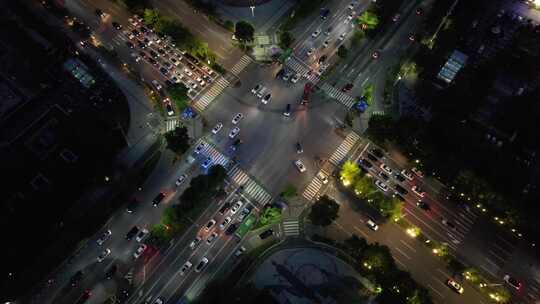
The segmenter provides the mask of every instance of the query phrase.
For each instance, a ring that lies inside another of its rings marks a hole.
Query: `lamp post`
[[[254,0],[252,0],[251,3],[250,8],[252,13],[252,17],[254,17],[254,13],[255,5]]]

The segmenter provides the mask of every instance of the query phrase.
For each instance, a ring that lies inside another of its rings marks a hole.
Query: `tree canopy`
[[[331,199],[326,196],[323,196],[317,201],[313,204],[310,212],[309,217],[311,221],[314,225],[325,226],[329,226],[338,216],[339,209],[339,205],[335,201]]]
[[[187,132],[187,128],[183,126],[179,126],[174,129],[168,132],[164,135],[167,142],[167,147],[176,153],[176,154],[181,155],[188,150],[190,146],[189,143],[189,137]]]
[[[245,21],[240,21],[236,23],[235,30],[235,36],[239,41],[244,42],[248,42],[253,41],[254,37],[254,34],[255,30],[251,24]]]

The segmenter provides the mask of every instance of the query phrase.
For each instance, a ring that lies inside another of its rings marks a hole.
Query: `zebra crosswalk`
[[[285,237],[291,236],[292,237],[300,235],[300,224],[298,219],[286,219],[288,220],[283,220],[282,224],[283,230]]]
[[[177,119],[168,119],[170,120],[166,120],[166,132],[172,131],[173,130],[177,127],[179,126],[179,120]]]
[[[334,152],[330,158],[329,159],[330,162],[335,165],[339,165],[340,163],[350,151],[351,149],[356,143],[359,140],[360,136],[358,135],[353,131],[346,136],[346,137],[340,145]]]
[[[240,58],[240,59],[233,67],[231,70],[232,73],[238,76],[247,66],[253,62],[253,61],[249,56],[245,55]]]
[[[320,191],[323,185],[323,183],[318,177],[319,173],[323,172],[319,170],[319,172],[312,180],[307,186],[304,190],[303,195],[303,197],[307,199],[309,201],[311,201],[318,198],[319,191]]]
[[[272,198],[270,194],[261,186],[237,165],[233,167],[228,172],[229,177],[239,186],[243,186],[242,194],[249,196],[254,202],[258,203],[260,207],[265,205],[270,202]]]
[[[215,146],[212,144],[205,141],[201,139],[195,146],[198,146],[199,144],[204,142],[205,144],[203,148],[200,152],[200,154],[204,156],[205,158],[209,157],[212,159],[211,164],[214,165],[221,165],[225,167],[230,163],[230,159],[226,156],[217,150]]]
[[[318,83],[320,81],[320,77],[314,72],[311,73],[311,75],[307,75],[310,70],[310,69],[302,60],[293,55],[292,55],[286,60],[285,64],[288,68],[299,74],[306,79],[314,84]]]
[[[327,83],[323,83],[321,87],[322,90],[327,93],[330,97],[335,99],[337,100],[348,108],[350,108],[354,105],[355,101],[355,99],[349,95],[332,86]]]
[[[372,115],[385,115],[385,112],[383,111],[374,111],[373,110]]]
[[[229,85],[229,81],[222,77],[219,77],[217,81],[214,82],[210,88],[206,91],[202,97],[201,97],[193,103],[193,108],[200,112],[204,111],[213,100]]]

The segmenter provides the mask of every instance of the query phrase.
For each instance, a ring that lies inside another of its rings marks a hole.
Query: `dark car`
[[[128,204],[126,210],[129,213],[133,213],[138,208],[139,204],[139,203],[136,199],[132,199]]]
[[[383,151],[377,148],[374,148],[369,151],[378,158],[383,158],[384,156],[384,155]]]
[[[430,205],[427,203],[423,201],[418,201],[416,204],[418,207],[426,211],[430,211],[431,209]]]
[[[155,50],[150,50],[150,52],[149,52],[152,57],[155,58],[159,57],[159,54],[154,51]]]
[[[106,271],[105,278],[107,279],[111,279],[116,273],[118,268],[116,264],[114,264]]]
[[[229,226],[225,232],[226,235],[231,235],[238,229],[239,225],[239,223],[234,223]]]
[[[132,239],[139,231],[140,230],[138,226],[133,226],[128,232],[125,237],[128,241]]]
[[[290,117],[291,111],[291,104],[287,104],[286,107],[285,112],[284,110],[283,115],[288,117],[289,115]]]
[[[95,12],[95,13],[98,17],[103,18],[105,17],[105,13],[100,9],[96,9]]]
[[[120,24],[116,22],[112,22],[112,26],[117,30],[121,30],[122,29],[122,25],[120,25]]]
[[[164,55],[166,53],[164,49],[160,48],[157,50],[159,54]]]
[[[70,281],[70,285],[73,287],[77,286],[82,279],[83,277],[83,272],[80,270],[79,270],[71,277]]]
[[[394,175],[394,176],[396,180],[398,180],[400,182],[404,182],[405,180],[405,179],[401,174],[397,173]]]
[[[232,144],[230,148],[234,151],[238,150],[237,149],[240,145],[241,144],[243,143],[241,139],[236,139]]]
[[[219,213],[222,215],[223,215],[230,209],[231,205],[229,202],[227,202],[219,209]]]
[[[166,68],[162,67],[159,69],[159,70],[161,74],[166,75],[168,74],[168,70]]]
[[[303,149],[301,144],[299,143],[301,142],[297,142],[296,145],[296,150],[298,154],[303,153]]]
[[[321,19],[326,20],[330,12],[331,11],[327,8],[321,8],[320,13]]]
[[[147,59],[148,57],[148,56],[145,52],[141,51],[140,50],[139,55],[140,55],[142,59]]]
[[[342,88],[342,92],[348,92],[352,89],[354,85],[352,83],[348,83]]]
[[[377,160],[378,162],[378,158],[371,154],[372,153],[367,153],[367,157],[371,160],[376,162]]]
[[[268,229],[270,230],[267,230],[261,233],[259,236],[261,239],[265,239],[269,237],[273,234],[273,230],[272,229]]]
[[[321,64],[325,62],[327,58],[327,55],[324,55],[320,57],[318,61],[319,64]]]
[[[279,70],[275,77],[277,78],[281,78],[286,72],[285,69],[280,69],[282,70]]]
[[[361,165],[367,168],[371,168],[373,165],[366,159],[364,158],[360,160],[360,165]]]
[[[138,36],[140,35],[140,32],[135,29],[134,28],[131,32],[133,35]]]
[[[385,180],[386,181],[387,181],[389,180],[389,176],[383,172],[381,172],[380,171],[379,176]]]
[[[145,33],[147,33],[149,31],[148,28],[144,27],[146,26],[142,26],[139,28],[140,32]]]
[[[156,60],[152,58],[148,58],[149,63],[157,67],[158,65],[159,67],[159,64]]]
[[[399,194],[406,195],[408,194],[408,191],[406,189],[399,185],[395,185],[395,189]]]
[[[155,207],[157,207],[162,201],[165,197],[165,194],[161,192],[152,200],[152,205]]]
[[[146,48],[146,44],[144,42],[140,42],[139,40],[138,45],[138,46],[141,50],[142,49]]]
[[[134,48],[134,44],[128,41],[125,42],[127,43],[125,43],[128,48],[133,49]]]

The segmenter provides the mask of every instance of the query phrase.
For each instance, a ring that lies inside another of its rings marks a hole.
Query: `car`
[[[289,117],[291,113],[291,104],[287,104],[286,107],[285,111],[283,113],[284,116]]]
[[[300,77],[301,76],[297,73],[295,73],[291,78],[291,80],[290,78],[291,83],[297,83]]]
[[[242,113],[238,113],[233,117],[232,122],[233,124],[237,124],[242,120],[243,116],[243,114]]]
[[[211,164],[212,163],[212,159],[211,157],[207,157],[201,165],[202,168],[207,169],[208,169],[208,168]]]
[[[321,171],[319,171],[316,176],[321,180],[322,184],[328,184],[329,181],[327,176]]]
[[[167,53],[163,48],[159,48],[158,50],[157,48],[157,52],[161,55],[165,55]]]
[[[446,283],[451,289],[460,294],[463,294],[464,290],[462,286],[454,280],[451,278],[449,278],[446,282]]]
[[[377,162],[378,160],[379,159],[372,154],[371,153],[367,153],[367,157],[372,161]]]
[[[97,242],[97,244],[101,246],[104,242],[108,240],[112,234],[112,231],[110,230],[106,230],[96,242]]]
[[[209,244],[211,244],[218,236],[219,235],[215,232],[214,232],[207,238],[206,242]]]
[[[260,234],[259,233],[259,237],[262,239],[265,239],[271,236],[272,234],[273,236],[273,230],[271,229],[269,229],[265,231]]]
[[[122,29],[122,25],[120,25],[120,24],[116,22],[112,22],[113,29],[114,27],[116,30],[120,30]]]
[[[102,10],[98,8],[99,9],[95,9],[95,13],[98,17],[103,18],[104,18],[108,15],[102,11]]]
[[[330,12],[331,11],[327,8],[321,8],[320,13],[321,19],[325,20],[325,18],[326,20],[328,16]]]
[[[147,245],[145,244],[141,244],[136,250],[133,254],[134,259],[138,259],[144,252],[147,248]]]
[[[246,248],[242,246],[236,250],[234,254],[236,258],[237,257],[238,257],[243,254],[246,250]]]
[[[194,149],[195,154],[199,154],[206,146],[207,144],[205,142],[201,142],[195,149],[195,151]]]
[[[140,230],[136,236],[136,239],[135,237],[136,242],[140,242],[147,236],[149,232],[148,230],[143,228],[143,229]]]
[[[236,151],[239,146],[243,143],[241,139],[237,139],[231,144],[230,148],[231,150]]]
[[[328,39],[323,42],[323,46],[321,47],[325,48],[328,47],[328,46],[330,42],[330,40]]]
[[[348,83],[342,88],[342,92],[348,92],[352,89],[354,85],[352,83]]]
[[[400,14],[395,14],[392,19],[393,22],[397,22],[399,20],[400,16]]]
[[[411,171],[416,175],[421,178],[424,177],[424,173],[415,167],[411,168]]]
[[[353,2],[349,4],[348,9],[353,10],[354,8],[355,3]]]
[[[395,185],[395,188],[396,192],[402,195],[407,195],[408,193],[408,192],[405,188],[400,185]]]
[[[456,226],[451,222],[445,218],[442,218],[441,221],[441,223],[455,230],[456,228]]]
[[[226,230],[225,233],[227,235],[231,235],[237,230],[240,225],[240,223],[238,222],[236,223],[234,223],[230,225],[229,226]]]
[[[371,148],[369,152],[376,156],[378,158],[384,158],[384,153],[381,149],[377,148]]]
[[[303,149],[300,143],[301,142],[297,142],[296,144],[296,148],[297,154],[299,154],[303,153]]]
[[[372,58],[374,59],[378,59],[380,55],[381,54],[377,51],[374,51],[372,54]]]
[[[195,268],[195,272],[199,272],[207,265],[209,261],[207,257],[203,257],[199,263]]]
[[[219,214],[223,215],[227,212],[228,212],[231,206],[232,205],[228,202],[227,202],[225,203],[224,203],[222,207],[219,210]]]
[[[224,230],[227,226],[232,220],[230,217],[226,217],[223,221],[219,226],[220,231],[221,230]]]
[[[140,49],[144,49],[146,48],[146,44],[143,42],[139,41],[137,44],[139,45],[137,45]]]
[[[344,23],[349,23],[354,17],[354,13],[350,13],[344,21]]]
[[[372,168],[373,165],[367,159],[363,158],[364,159],[361,159],[360,163],[363,167],[368,168],[366,169]]]
[[[104,250],[103,250],[99,256],[97,258],[97,262],[103,262],[104,259],[111,254],[111,250],[108,248]]]
[[[165,299],[163,297],[159,297],[152,303],[155,304],[163,304],[165,303]]]
[[[251,90],[252,95],[253,94],[257,94],[257,93],[262,87],[262,85],[260,84],[255,85]]]
[[[133,226],[128,232],[125,237],[128,241],[132,239],[139,231],[140,230],[138,226]]]
[[[366,224],[371,230],[376,231],[377,231],[379,227],[378,226],[372,219],[368,219],[366,222]]]
[[[421,8],[417,8],[415,12],[417,15],[422,15],[423,13],[423,9]]]
[[[239,127],[234,127],[229,133],[229,138],[233,139],[238,133],[239,133],[240,129]]]
[[[384,171],[389,174],[392,174],[393,170],[388,166],[386,164],[382,163],[380,166],[380,168]]]
[[[172,64],[176,66],[177,66],[181,63],[174,57],[172,57],[169,59]]]
[[[173,116],[174,115],[174,111],[173,107],[171,103],[167,103],[166,106],[167,115],[169,116]]]
[[[379,180],[377,180],[376,179],[375,184],[378,188],[384,192],[388,191],[388,185],[383,182]]]
[[[343,41],[345,39],[346,35],[346,33],[342,33],[339,37],[338,39],[339,41]]]
[[[416,202],[417,207],[426,211],[430,211],[431,209],[430,205],[427,203],[423,201],[420,200]]]
[[[317,30],[313,32],[311,36],[314,38],[316,38],[320,35],[321,31],[322,30],[318,29]]]
[[[512,277],[508,274],[506,274],[503,278],[504,281],[509,285],[517,290],[520,290],[523,284],[516,279]]]
[[[136,56],[134,60],[136,63],[140,62],[142,59],[142,57],[138,56]]]
[[[78,270],[70,279],[70,285],[73,287],[77,286],[82,279],[84,274],[82,270]]]
[[[238,218],[239,223],[240,222],[244,220],[246,216],[250,214],[251,213],[251,209],[250,207],[252,206],[248,206],[244,208],[241,212]]]
[[[193,74],[191,70],[187,68],[184,68],[184,73],[190,77],[194,75]]]
[[[174,66],[173,64],[167,61],[164,61],[163,63],[164,67],[168,70],[171,70]]]
[[[153,59],[160,57],[160,55],[153,50],[150,50],[149,52],[152,58],[155,58]]]
[[[401,175],[410,181],[412,181],[414,177],[412,173],[409,171],[405,169],[404,168],[401,172]]]
[[[159,64],[156,60],[152,58],[148,58],[149,63],[156,67],[160,66],[159,65]]]
[[[202,239],[199,237],[197,237],[193,240],[192,241],[189,246],[192,250],[196,248],[200,243]]]
[[[313,54],[314,50],[314,48],[309,48],[311,49],[308,49],[306,53],[308,55],[306,56],[311,56]]]
[[[394,176],[395,179],[399,182],[403,182],[407,179],[404,177],[402,177],[404,176],[398,173],[397,172]]]
[[[129,41],[126,41],[125,43],[128,48],[133,49],[135,48],[133,47],[135,47],[133,43]]]
[[[415,185],[411,189],[414,193],[421,197],[425,197],[426,196],[426,192],[423,191],[420,187]]]
[[[269,93],[265,95],[261,100],[262,103],[264,104],[268,104],[268,103],[271,99],[271,94]]]
[[[213,219],[209,221],[206,225],[204,229],[208,232],[216,223],[217,222]]]
[[[183,276],[190,268],[191,270],[192,265],[193,264],[189,261],[186,261],[180,270],[180,275]]]
[[[112,279],[112,277],[116,274],[118,267],[116,264],[114,264],[106,271],[105,276],[106,279]]]
[[[412,42],[414,42],[416,39],[415,35],[412,33],[410,35],[409,33],[408,39]]]
[[[137,37],[139,37],[140,36],[140,32],[135,29],[134,28],[131,32],[131,34]]]
[[[328,27],[324,34],[326,36],[330,36],[331,33],[333,29],[332,27]]]
[[[287,81],[289,80],[292,75],[292,73],[288,72],[287,72],[283,74],[282,79],[282,80]]]
[[[85,289],[82,294],[80,300],[79,299],[78,303],[82,303],[86,302],[86,300],[90,299],[92,295],[92,293],[90,289]]]
[[[236,202],[231,209],[231,214],[235,214],[242,206],[243,204],[243,202],[239,200],[239,201]]]
[[[148,28],[144,27],[146,26],[142,26],[139,28],[140,32],[145,34],[149,31]]]
[[[181,82],[180,79],[177,78],[179,77],[173,76],[169,79],[174,83],[179,83]]]
[[[161,67],[159,70],[160,73],[165,76],[167,75],[169,71],[164,67]]]
[[[383,172],[382,171],[378,174],[383,180],[387,181],[389,180],[389,176]]]
[[[318,61],[319,65],[324,63],[326,61],[327,57],[327,55],[322,55],[319,59]]]
[[[152,201],[152,205],[155,207],[157,207],[162,201],[165,197],[165,194],[162,192],[160,192]]]
[[[302,173],[306,171],[306,169],[304,165],[301,160],[296,160],[294,163],[298,170]]]

